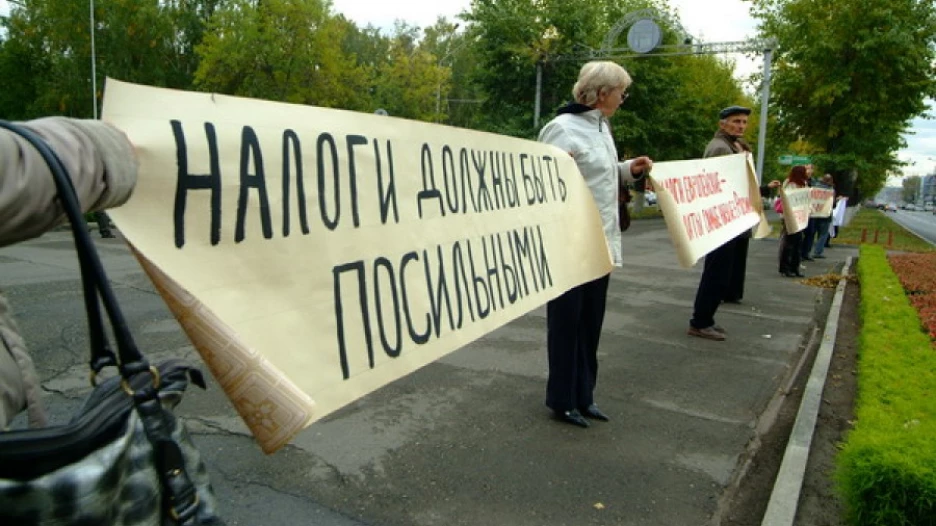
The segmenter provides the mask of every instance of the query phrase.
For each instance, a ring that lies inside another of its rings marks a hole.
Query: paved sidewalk
[[[686,271],[678,266],[662,220],[642,220],[625,233],[625,266],[613,272],[599,359],[601,367],[596,399],[613,420],[585,430],[552,420],[544,402],[546,374],[545,309],[540,308],[459,351],[348,406],[301,433],[290,446],[272,456],[262,455],[216,384],[205,393],[193,388],[181,406],[209,465],[228,525],[304,524],[401,526],[460,525],[624,525],[689,526],[709,524],[718,512],[720,499],[738,472],[765,408],[796,364],[803,344],[828,307],[829,293],[777,274],[777,240],[751,240],[746,295],[742,305],[723,305],[716,319],[728,332],[727,342],[714,342],[685,335],[701,267]],[[0,250],[0,277],[36,358],[54,417],[62,421],[86,393],[86,341],[80,283],[68,232],[53,232],[37,240]],[[154,361],[179,354],[199,359],[121,241],[96,240],[140,345]],[[807,264],[807,277],[836,269],[858,250],[839,246],[826,251],[827,259]]]

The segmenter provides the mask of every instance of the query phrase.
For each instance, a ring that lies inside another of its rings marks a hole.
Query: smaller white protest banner
[[[679,262],[684,267],[689,268],[708,253],[756,226],[755,238],[765,237],[771,231],[764,214],[750,154],[741,153],[734,155],[691,160],[655,163],[651,179],[672,241],[676,249]]]
[[[827,218],[831,216],[833,210],[834,190],[829,188],[824,188],[814,187],[810,189],[810,217],[819,218]]]
[[[783,189],[782,187],[780,194],[782,201],[784,222],[787,234],[792,234],[804,230],[807,226],[810,215],[811,203],[810,188],[791,188]]]

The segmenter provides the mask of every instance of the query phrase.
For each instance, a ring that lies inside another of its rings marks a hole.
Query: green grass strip
[[[856,425],[849,434],[837,459],[836,481],[847,507],[849,523],[853,525],[923,526],[936,525],[936,375],[936,354],[915,310],[910,304],[898,279],[890,267],[883,247],[863,244],[857,266],[861,290],[861,329],[858,360],[858,393],[856,401]]]
[[[840,228],[838,237],[833,241],[837,243],[854,245],[865,244],[872,244],[885,246],[891,250],[915,252],[930,252],[936,249],[929,243],[921,239],[897,223],[886,213],[877,209],[861,208],[856,214],[848,225]]]

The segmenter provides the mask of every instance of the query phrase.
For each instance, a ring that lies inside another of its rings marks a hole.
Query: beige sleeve
[[[66,167],[75,187],[83,212],[97,211],[123,204],[129,198],[137,176],[137,165],[132,146],[122,132],[101,121],[49,117],[20,124],[44,138]],[[5,129],[0,129],[0,247],[38,236],[64,220],[63,211],[56,197],[57,193],[49,168],[34,147],[23,138]]]
[[[30,427],[44,427],[47,423],[46,415],[43,407],[41,386],[32,360],[27,351],[26,346],[10,313],[4,297],[0,296],[0,430],[5,429],[16,415],[24,409],[28,409]]]

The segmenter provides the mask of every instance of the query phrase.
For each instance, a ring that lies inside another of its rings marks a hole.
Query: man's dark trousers
[[[816,223],[816,219],[810,216],[807,226],[803,231],[803,240],[801,244],[801,259],[810,258],[817,232]]]
[[[747,258],[749,246],[750,235],[746,234],[735,239],[735,257],[732,271],[732,275],[723,299],[727,301],[731,301],[736,302],[741,301],[744,295],[744,288]]]
[[[691,326],[698,329],[703,329],[715,325],[714,316],[730,285],[733,276],[735,262],[737,258],[737,243],[740,238],[735,238],[706,255],[702,275],[695,299],[693,317],[690,321]]]
[[[557,412],[586,408],[593,403],[593,393],[597,377],[597,351],[605,310],[610,275],[575,287],[547,304],[547,316],[548,334],[547,338],[549,370],[546,405]]]

